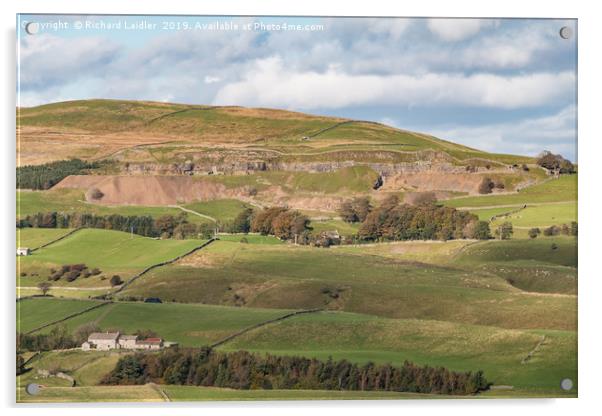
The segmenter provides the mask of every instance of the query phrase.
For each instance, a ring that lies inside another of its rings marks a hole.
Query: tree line
[[[141,236],[182,239],[187,238],[210,238],[214,231],[214,225],[207,223],[196,224],[189,222],[186,212],[176,216],[170,215],[164,215],[157,218],[150,216],[125,216],[117,214],[105,215],[99,215],[87,213],[66,213],[54,212],[40,213],[28,215],[16,221],[17,228],[93,228],[106,229],[133,233]]]
[[[361,240],[374,241],[409,240],[445,240],[466,238],[485,239],[491,238],[489,224],[485,221],[479,221],[477,216],[465,211],[460,211],[454,208],[437,205],[432,198],[420,198],[413,204],[402,203],[398,197],[394,195],[387,198],[377,207],[373,207],[366,197],[357,198],[342,205],[339,212],[343,219],[349,222],[361,222],[358,235]]]
[[[151,383],[221,387],[239,389],[284,389],[389,391],[462,395],[474,394],[487,389],[489,385],[482,372],[455,372],[442,367],[419,366],[406,360],[402,366],[368,364],[360,365],[344,360],[322,360],[293,356],[261,355],[245,351],[227,352],[216,351],[206,347],[198,349],[186,349],[172,348],[156,353],[137,353],[121,357],[113,370],[102,379],[101,385],[133,385]]]
[[[91,169],[95,169],[101,166],[95,162],[90,163],[77,159],[71,159],[69,160],[58,161],[37,165],[28,165],[16,168],[16,185],[17,189],[26,189],[45,190],[50,188],[69,175],[83,174],[87,173]]]

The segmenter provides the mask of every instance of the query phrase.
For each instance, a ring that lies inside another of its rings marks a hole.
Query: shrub
[[[495,232],[496,236],[501,240],[505,240],[510,239],[513,234],[513,227],[511,223],[509,222],[505,222],[498,226],[498,227]]]
[[[111,287],[112,286],[118,286],[124,283],[119,275],[113,275],[110,280]]]
[[[76,270],[72,270],[74,271],[70,271],[65,274],[64,277],[67,282],[71,282],[76,280],[80,275],[80,272]]]
[[[537,237],[541,234],[541,230],[538,228],[531,228],[528,233],[529,237],[532,239],[536,238]]]
[[[88,200],[92,200],[97,201],[103,198],[104,194],[97,188],[90,188],[86,194],[86,199]]]

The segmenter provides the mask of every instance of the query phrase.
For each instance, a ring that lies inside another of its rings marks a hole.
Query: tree
[[[486,240],[491,238],[491,233],[488,221],[477,221],[477,222],[470,223],[475,225],[473,225],[471,235],[467,235],[466,237],[481,240]]]
[[[91,323],[84,324],[76,328],[74,332],[74,336],[76,344],[80,344],[88,340],[89,335],[95,332],[100,332],[100,328],[95,323],[89,322]]]
[[[119,275],[113,275],[110,280],[111,287],[112,286],[118,286],[124,283]]]
[[[531,228],[528,233],[528,234],[531,239],[535,239],[536,238],[541,234],[541,230],[538,228]]]
[[[338,212],[344,221],[351,223],[359,222],[363,222],[366,218],[373,208],[368,197],[357,197],[353,199],[343,202],[339,208]]]
[[[51,289],[52,285],[50,282],[44,281],[46,282],[42,282],[38,283],[37,287],[39,288],[42,293],[43,296],[46,296],[50,289]]]
[[[504,222],[497,228],[495,233],[497,237],[501,240],[505,240],[510,239],[513,234],[513,227],[511,223],[509,222]]]
[[[232,224],[231,228],[231,232],[236,233],[248,233],[251,228],[251,218],[254,212],[252,208],[246,208],[237,215]]]

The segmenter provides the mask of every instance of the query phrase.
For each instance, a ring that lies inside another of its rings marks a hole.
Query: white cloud
[[[204,77],[204,81],[206,84],[210,84],[220,82],[221,80],[221,78],[220,77],[210,76],[208,75]]]
[[[20,61],[19,65],[21,86],[45,88],[53,85],[71,82],[78,78],[94,76],[105,70],[107,64],[117,58],[120,51],[120,46],[104,38],[96,37],[64,38],[47,34],[25,37],[20,48]]]
[[[460,143],[483,150],[492,152],[522,154],[534,156],[543,150],[549,150],[556,153],[560,153],[574,160],[577,135],[575,123],[577,110],[575,106],[571,105],[554,114],[547,116],[528,118],[516,121],[475,126],[452,126],[447,128],[433,129],[426,127],[420,129],[438,137]]]
[[[476,19],[463,19],[441,18],[437,18],[435,19],[428,19],[427,25],[430,31],[436,35],[442,40],[449,42],[459,41],[470,37],[478,33],[482,27],[491,25],[493,22],[492,20]]]
[[[429,73],[422,75],[350,75],[334,65],[323,72],[309,71],[301,72],[285,67],[284,62],[279,56],[257,60],[254,66],[244,74],[241,81],[228,83],[218,91],[214,100],[215,104],[266,106],[303,109],[330,108],[340,108],[349,106],[382,105],[413,105],[429,107],[444,105],[458,105],[478,107],[492,107],[510,109],[544,105],[556,99],[570,96],[574,88],[574,76],[573,72],[549,73],[538,73],[523,75],[506,76],[484,73],[468,75],[461,74]]]

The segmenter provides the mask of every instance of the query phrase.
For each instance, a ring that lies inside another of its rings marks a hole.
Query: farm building
[[[110,331],[105,333],[93,333],[88,337],[88,341],[81,345],[83,350],[93,349],[102,350],[107,350],[114,349],[118,348],[118,341],[120,334],[119,332],[111,333]]]
[[[104,333],[91,333],[87,341],[82,344],[81,349],[87,351],[93,349],[100,350],[123,349],[142,349],[155,350],[162,349],[164,345],[162,338],[148,338],[143,340],[139,340],[137,335],[127,335],[116,332],[112,333],[106,332]]]
[[[16,251],[17,256],[26,256],[30,254],[31,252],[31,250],[29,248],[25,247],[21,248],[20,246]]]

